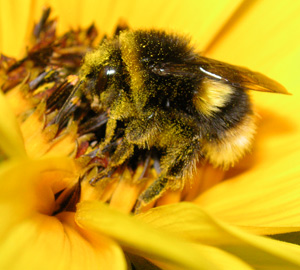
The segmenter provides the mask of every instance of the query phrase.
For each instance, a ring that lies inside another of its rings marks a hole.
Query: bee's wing
[[[166,76],[171,75],[175,76],[204,77],[208,77],[212,79],[220,80],[228,83],[235,87],[242,88],[246,90],[251,90],[276,93],[289,94],[286,89],[282,85],[275,81],[260,73],[251,71],[246,68],[232,65],[227,63],[212,59],[204,57],[199,57],[198,62],[190,63],[177,64],[171,63],[163,63],[159,65],[153,66],[152,71],[153,72],[162,76]]]

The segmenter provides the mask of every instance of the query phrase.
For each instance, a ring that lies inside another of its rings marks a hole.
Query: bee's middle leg
[[[124,140],[117,146],[117,147],[115,151],[112,155],[109,162],[107,167],[103,170],[94,178],[89,183],[94,184],[104,178],[111,177],[111,176],[119,166],[123,165],[124,162],[133,155],[134,149],[134,145],[130,144]]]
[[[149,147],[152,143],[150,139],[154,137],[157,131],[156,124],[151,121],[147,122],[139,120],[140,119],[136,119],[128,123],[125,133],[125,135],[122,140],[122,141],[118,146],[111,158],[111,166],[116,166],[120,165],[133,155],[134,150],[134,146],[141,148],[145,148]]]

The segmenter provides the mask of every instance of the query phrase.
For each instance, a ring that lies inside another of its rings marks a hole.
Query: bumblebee
[[[138,197],[137,208],[147,204],[156,199],[167,189],[181,189],[192,176],[197,162],[202,160],[226,169],[233,165],[249,151],[256,130],[255,117],[248,91],[253,90],[287,94],[286,89],[275,81],[257,72],[201,56],[193,47],[187,38],[157,30],[139,30],[135,31],[125,30],[112,39],[103,41],[99,48],[87,54],[80,71],[79,81],[57,116],[56,122],[60,122],[71,109],[77,99],[84,97],[96,113],[108,112],[104,141],[100,144],[100,152],[113,141],[118,125],[122,123],[124,134],[111,156],[108,167],[102,174],[106,174],[125,163],[139,149],[157,149],[161,152],[160,163],[161,171],[159,177]]]

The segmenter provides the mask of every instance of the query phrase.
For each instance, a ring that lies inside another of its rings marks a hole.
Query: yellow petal
[[[24,42],[27,31],[27,21],[30,17],[28,15],[31,7],[32,9],[32,5],[30,5],[29,1],[24,1],[21,5],[21,2],[9,1],[0,1],[0,33],[1,31],[0,40],[0,51],[9,54],[13,53],[17,56],[20,52],[23,45],[24,47]]]
[[[74,222],[74,213],[63,212],[56,216],[52,215],[55,208],[55,194],[73,185],[77,182],[76,169],[71,159],[63,158],[50,158],[42,160],[27,160],[3,162],[0,167],[0,178],[1,182],[0,199],[1,222],[0,227],[0,269],[117,269],[127,269],[123,253],[119,246],[112,241],[102,236],[96,236],[79,228]]]
[[[215,216],[228,223],[246,228],[251,231],[258,234],[270,234],[297,231],[300,229],[300,218],[298,210],[300,206],[299,196],[300,190],[300,169],[299,165],[300,155],[300,140],[295,138],[289,141],[289,146],[284,143],[285,147],[276,147],[275,150],[268,149],[273,155],[267,154],[263,149],[271,147],[273,145],[268,146],[268,142],[262,145],[261,150],[256,152],[258,163],[252,165],[253,168],[245,171],[214,187],[198,197],[195,202],[200,205]]]
[[[163,265],[165,269],[228,269],[228,264],[224,266],[216,260],[222,258],[227,263],[231,263],[235,269],[250,269],[247,265],[243,263],[238,259],[219,250],[199,244],[195,244],[185,241],[167,233],[163,233],[139,221],[134,218],[117,211],[102,203],[97,201],[87,201],[79,204],[76,214],[76,220],[78,224],[84,228],[95,232],[102,233],[111,237],[116,240],[129,251],[148,258],[155,261],[159,265]]]
[[[0,42],[0,50],[10,55],[18,55],[24,43],[25,37],[28,36],[28,29],[32,30],[32,23],[39,20],[43,5],[47,2],[50,4],[53,10],[53,17],[58,17],[58,32],[62,33],[71,27],[77,28],[78,26],[85,27],[95,22],[96,26],[101,30],[101,34],[106,33],[111,34],[120,18],[125,19],[130,26],[136,28],[163,28],[173,30],[180,33],[192,34],[194,39],[197,43],[197,47],[201,50],[209,43],[220,30],[224,24],[238,8],[243,1],[241,0],[215,0],[207,2],[203,1],[191,0],[186,3],[179,0],[170,1],[166,0],[138,1],[131,2],[119,0],[115,1],[98,1],[88,0],[83,2],[78,0],[72,2],[55,0],[47,1],[35,1],[31,3],[27,1],[17,0],[9,2],[3,1],[0,2],[0,11],[2,11],[3,19],[0,15],[0,28],[3,32]]]
[[[29,78],[25,78],[23,82],[19,84],[5,93],[5,97],[15,116],[18,117],[23,113],[30,110],[34,109],[35,105],[34,104],[26,95],[24,90],[26,89],[26,79],[29,80],[27,79]]]
[[[282,233],[299,230],[299,216],[297,212],[299,188],[298,180],[299,176],[300,144],[300,112],[299,105],[300,99],[298,65],[300,58],[299,34],[300,20],[299,13],[300,5],[298,1],[289,0],[285,2],[267,0],[265,1],[245,1],[244,9],[236,13],[229,24],[224,27],[217,40],[207,48],[207,55],[232,63],[245,66],[263,73],[277,80],[286,87],[293,96],[271,95],[264,93],[253,93],[253,99],[261,118],[252,159],[248,159],[248,164],[232,177],[233,179],[222,185],[214,188],[199,198],[199,203],[216,216],[232,224],[243,226],[255,233],[264,234]]]
[[[298,246],[246,233],[232,226],[230,226],[218,220],[213,218],[207,214],[199,207],[190,203],[180,203],[151,209],[146,213],[136,216],[141,220],[152,225],[154,227],[187,239],[206,244],[213,245],[233,254],[237,256],[257,269],[299,269],[300,265],[300,247]]]
[[[208,269],[221,269],[228,270],[226,269],[237,270],[247,270],[254,269],[246,263],[244,262],[239,258],[229,253],[215,247],[198,244],[191,244],[190,242],[190,246],[194,248],[195,251],[197,251],[209,261],[211,262],[210,268]],[[173,270],[174,266],[164,263],[160,262],[162,261],[153,260],[155,263],[157,265],[163,269],[169,270]],[[199,263],[198,269],[204,269]],[[184,270],[187,268],[181,268]]]
[[[122,174],[119,181],[118,185],[112,196],[110,200],[110,206],[111,206],[125,213],[129,213],[132,209],[143,186],[142,185],[134,184],[131,182],[134,181],[134,180],[129,170],[126,168]],[[140,175],[137,171],[134,176]]]
[[[252,69],[257,70],[274,78],[286,86],[289,91],[293,93],[299,89],[300,83],[298,73],[298,64],[300,55],[299,36],[300,19],[298,15],[300,8],[300,2],[291,0],[283,2],[279,1],[266,0],[264,1],[245,1],[241,9],[236,12],[229,24],[225,25],[217,40],[207,49],[207,55],[229,62],[240,65],[247,66]]]
[[[46,104],[41,102],[36,109],[25,121],[21,123],[21,131],[24,137],[26,150],[29,156],[35,158],[45,156],[50,157],[63,156],[67,156],[71,154],[74,150],[76,145],[76,136],[77,127],[75,123],[70,124],[64,132],[59,136],[55,137],[57,132],[58,126],[56,125],[51,125],[45,128],[43,120],[45,112]]]
[[[32,160],[12,161],[2,163],[0,167],[0,182],[1,186],[0,193],[0,208],[2,217],[2,221],[0,224],[0,236],[5,235],[7,230],[12,226],[27,216],[37,212],[51,215],[55,207],[55,201],[54,194],[76,183],[76,169],[72,160],[64,158],[56,159],[48,159],[36,161]]]
[[[0,152],[3,152],[6,156],[11,157],[17,158],[26,156],[26,154],[21,133],[15,117],[12,112],[1,90],[0,91]]]
[[[30,177],[30,175],[26,175],[25,177],[15,177],[15,175],[21,176],[21,173],[18,174],[18,169],[22,170],[23,166],[19,166],[19,162],[15,160],[11,161],[2,162],[0,166],[0,182],[1,186],[0,193],[0,210],[1,214],[0,231],[0,239],[5,235],[8,229],[16,223],[23,219],[31,213],[31,206],[33,205],[31,196],[32,194],[32,185],[28,183],[27,176]]]
[[[0,269],[50,269],[67,269],[77,270],[84,269],[108,269],[119,270],[126,269],[126,264],[122,250],[117,245],[107,238],[99,236],[91,236],[86,232],[77,227],[74,223],[74,213],[64,213],[58,218],[52,216],[40,215],[35,215],[12,227],[1,241],[0,248],[1,257],[0,264]]]
[[[299,78],[291,75],[289,81],[291,85],[296,87],[289,90],[293,92],[293,96],[272,95],[265,93],[255,93],[254,99],[260,119],[253,151],[250,155],[227,174],[227,180],[201,195],[195,201],[205,209],[219,218],[231,224],[240,226],[257,234],[272,234],[299,231],[300,218],[297,211],[299,206],[300,178],[300,109],[299,105],[300,99],[300,93],[297,89]],[[296,54],[295,62],[300,62],[300,47],[296,46],[292,49]],[[293,66],[284,66],[285,75],[290,71],[294,72]],[[286,18],[285,22],[291,27],[292,18]],[[289,11],[284,10],[283,14],[294,14],[288,7]],[[265,5],[257,2],[254,6]],[[280,12],[280,20],[285,20]],[[280,28],[279,33],[284,30]]]

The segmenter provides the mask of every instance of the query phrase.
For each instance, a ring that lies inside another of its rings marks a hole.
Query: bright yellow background
[[[206,1],[190,0],[184,1],[180,0],[166,1],[161,0],[131,1],[127,1],[117,0],[113,1],[81,0],[67,1],[59,0],[41,1],[19,0],[11,1],[1,0],[0,4],[1,50],[8,54],[17,54],[22,46],[25,35],[28,31],[28,26],[32,26],[32,21],[37,21],[40,16],[42,8],[46,2],[53,8],[53,15],[59,16],[59,23],[58,25],[60,32],[65,31],[70,26],[74,27],[81,26],[86,27],[94,21],[100,31],[110,33],[114,28],[119,18],[125,18],[129,25],[135,28],[155,27],[172,29],[192,35],[198,41],[201,49],[205,47],[214,36],[222,27],[241,2],[240,0],[218,0]]]
[[[0,51],[8,55],[20,56],[24,49],[25,41],[32,29],[33,22],[38,21],[43,6],[48,3],[53,9],[52,16],[59,17],[58,28],[60,33],[71,27],[87,26],[94,21],[101,33],[111,33],[119,18],[124,18],[132,28],[146,28],[153,27],[173,30],[190,35],[199,50],[204,51],[207,55],[236,64],[247,66],[275,78],[287,87],[293,94],[300,86],[300,79],[298,75],[298,64],[300,60],[300,1],[289,0],[285,1],[259,0],[214,0],[210,1],[192,0],[173,0],[127,1],[117,0],[113,1],[81,0],[68,1],[56,0],[43,1],[18,0],[12,1],[0,0]]]

